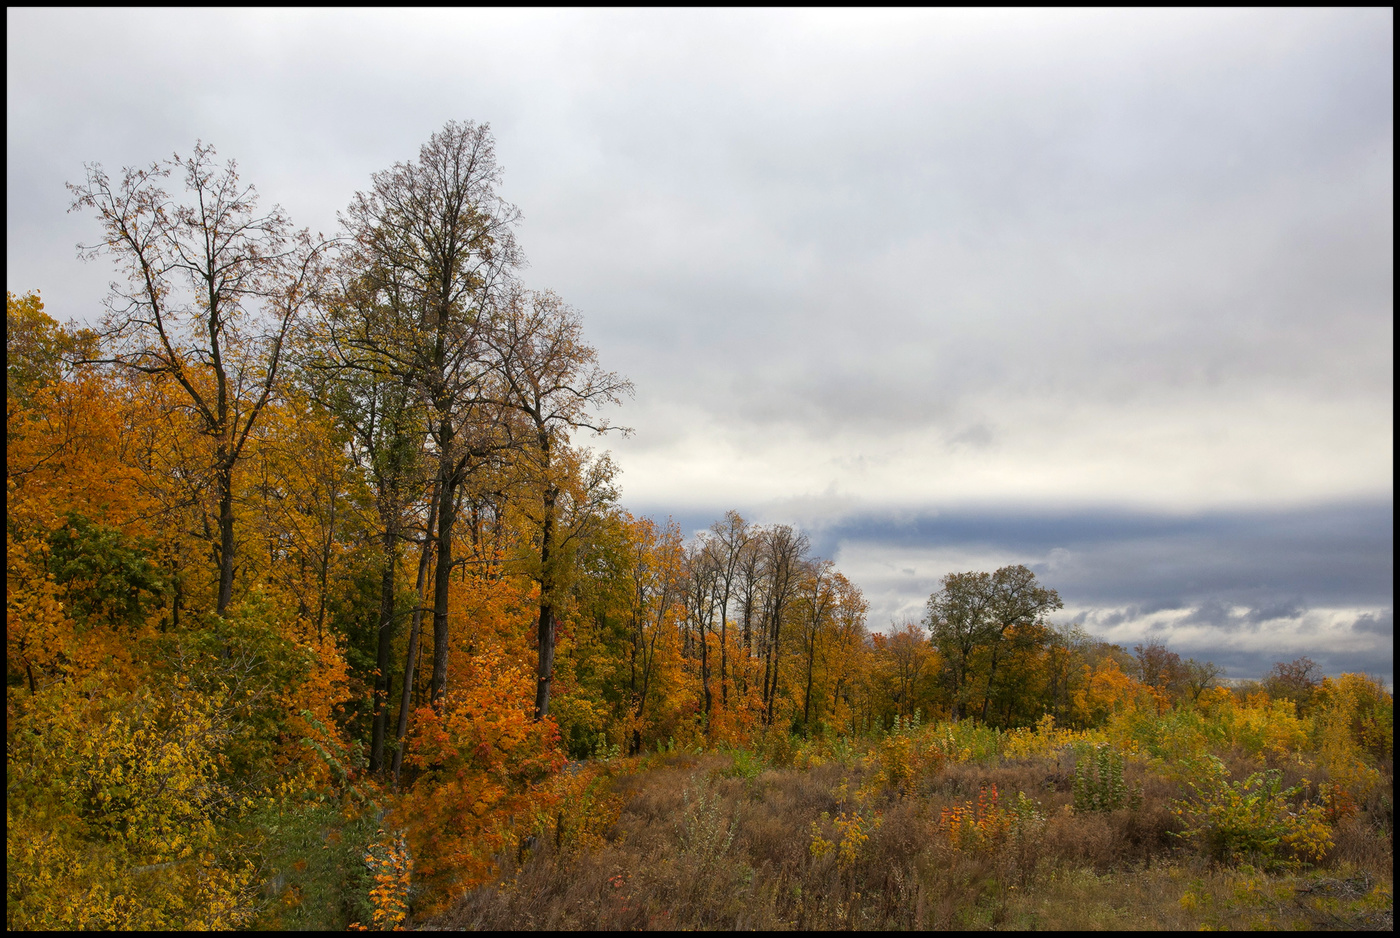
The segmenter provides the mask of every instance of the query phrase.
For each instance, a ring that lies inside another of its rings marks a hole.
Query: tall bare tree
[[[703,538],[691,543],[685,557],[685,576],[683,580],[685,619],[688,641],[688,653],[693,656],[698,653],[700,664],[703,712],[707,717],[713,709],[713,694],[711,686],[711,669],[709,653],[709,641],[716,604],[718,581],[715,559]]]
[[[785,525],[776,525],[765,532],[762,544],[762,564],[764,581],[763,630],[764,683],[763,690],[765,721],[772,726],[781,676],[781,649],[782,627],[790,605],[798,590],[802,565],[809,548],[808,536]]]
[[[218,573],[216,613],[223,615],[232,601],[236,549],[233,503],[235,471],[254,427],[277,388],[289,330],[318,291],[323,276],[325,243],[314,243],[306,230],[295,231],[280,206],[259,215],[255,187],[241,183],[233,160],[219,168],[214,148],[197,142],[192,156],[157,162],[145,169],[126,168],[115,184],[97,164],[88,164],[85,183],[68,187],[75,197],[70,210],[93,209],[102,221],[103,240],[78,247],[83,258],[112,255],[126,276],[125,284],[112,282],[102,333],[107,363],[172,379],[183,393],[183,404],[212,443],[213,523],[208,532]],[[176,171],[184,178],[184,200],[174,198],[162,185]]]
[[[722,706],[727,707],[729,698],[728,623],[729,606],[740,580],[740,571],[755,535],[738,511],[727,511],[724,519],[713,524],[706,537],[706,548],[711,557],[711,562],[717,571],[718,611],[720,619],[720,681]]]

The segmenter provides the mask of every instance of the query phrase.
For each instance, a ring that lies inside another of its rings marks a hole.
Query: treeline
[[[1217,682],[1215,669],[1148,645],[1131,654],[1049,621],[1060,599],[1023,567],[947,576],[922,621],[872,635],[862,593],[792,527],[752,525],[733,511],[688,541],[674,522],[634,517],[620,505],[614,465],[582,436],[614,431],[605,410],[632,393],[628,381],[602,368],[576,312],[552,292],[528,290],[487,127],[448,123],[412,160],[379,173],[350,202],[334,239],[314,238],[258,198],[209,147],[111,179],[96,165],[73,190],[75,207],[95,214],[101,235],[84,253],[111,257],[121,272],[100,329],[58,325],[37,294],[7,297],[7,915],[9,927],[394,926],[413,908],[428,912],[492,875],[494,856],[522,842],[583,784],[565,761],[662,749],[753,744],[756,739],[874,734],[917,715],[1023,727],[1050,713],[1060,724],[1091,727],[1128,708],[1194,700]]]

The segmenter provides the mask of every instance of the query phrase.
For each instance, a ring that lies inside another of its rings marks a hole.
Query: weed
[[[1111,746],[1098,744],[1076,761],[1073,785],[1074,811],[1081,814],[1091,811],[1110,811],[1127,806],[1135,810],[1142,805],[1142,792],[1139,786],[1130,787],[1125,784],[1123,773],[1124,763],[1122,754]]]
[[[718,792],[707,792],[703,784],[692,788],[687,788],[682,796],[682,817],[677,829],[677,839],[681,850],[700,858],[703,866],[728,854],[734,839],[734,829],[726,817]]]

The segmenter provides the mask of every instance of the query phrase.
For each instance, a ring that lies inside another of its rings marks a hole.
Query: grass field
[[[448,913],[419,927],[546,929],[1188,929],[1217,928],[1390,929],[1392,923],[1393,787],[1389,766],[1364,802],[1335,820],[1321,849],[1304,862],[1265,838],[1243,853],[1215,854],[1208,834],[1187,835],[1190,782],[1159,762],[1129,755],[1112,781],[1085,773],[1092,749],[1068,747],[1013,759],[993,756],[892,774],[890,750],[806,752],[789,765],[752,751],[661,756],[586,765],[597,776],[578,799],[502,860],[501,881],[470,893]],[[1240,757],[1224,765],[1235,779],[1260,770],[1260,759]],[[1302,783],[1286,759],[1274,759],[1282,785]],[[1096,804],[1087,789],[1098,781],[1109,795]]]

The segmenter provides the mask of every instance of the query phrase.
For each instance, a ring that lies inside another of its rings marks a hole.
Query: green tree
[[[941,579],[941,588],[929,597],[924,623],[930,631],[932,640],[945,661],[952,687],[952,717],[956,720],[966,715],[975,651],[987,643],[994,627],[991,621],[991,607],[993,600],[992,574],[983,572],[950,573]]]
[[[1008,565],[992,573],[974,572],[949,574],[942,579],[941,588],[930,597],[924,622],[929,629],[934,643],[944,658],[952,686],[954,719],[967,715],[975,677],[982,686],[981,720],[988,719],[991,702],[997,691],[999,671],[1009,655],[1044,645],[1050,638],[1044,615],[1063,605],[1056,591],[1040,586],[1033,572],[1023,565]]]
[[[1039,585],[1033,572],[1023,565],[1012,565],[1000,568],[992,574],[986,638],[990,647],[988,670],[981,717],[984,722],[988,719],[990,701],[996,692],[999,667],[1009,654],[1037,647],[1049,637],[1044,618],[1049,611],[1064,608],[1056,591]]]

